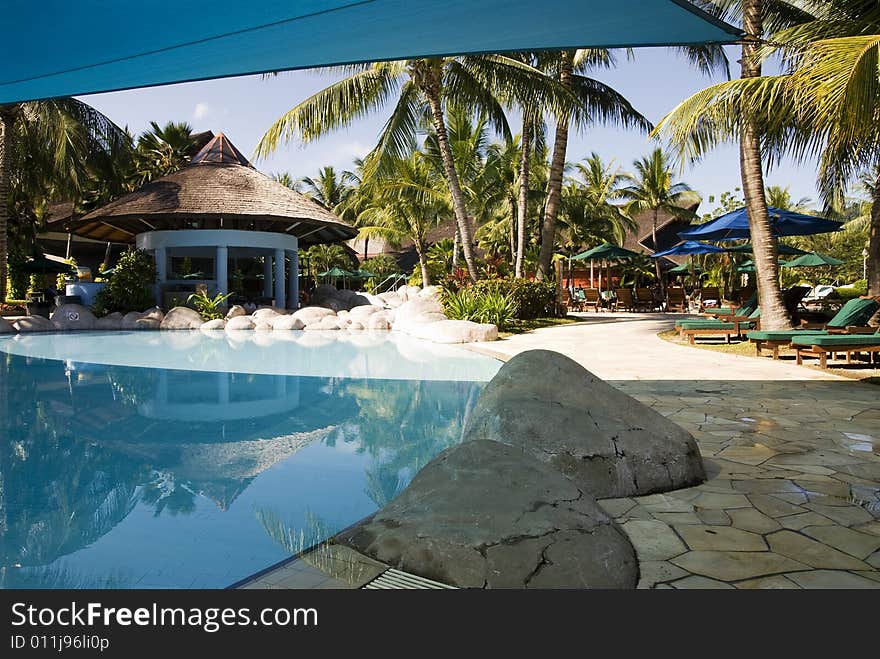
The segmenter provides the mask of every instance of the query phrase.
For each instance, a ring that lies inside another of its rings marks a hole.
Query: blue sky
[[[262,135],[272,122],[297,103],[322,88],[332,79],[328,74],[314,71],[285,73],[267,78],[252,76],[86,96],[81,98],[99,109],[120,125],[127,126],[135,133],[143,131],[152,119],[162,124],[169,120],[186,121],[199,130],[222,131],[249,157]],[[665,48],[642,48],[635,51],[634,59],[628,62],[623,56],[615,69],[597,72],[592,76],[619,90],[643,114],[655,122],[684,98],[713,82],[692,69],[682,57]],[[288,171],[295,176],[313,175],[323,164],[349,169],[353,158],[365,155],[375,143],[387,114],[383,111],[308,145],[292,143],[281,148],[272,158],[253,163],[264,172]],[[633,160],[649,152],[653,146],[643,134],[614,127],[594,126],[571,138],[567,158],[573,162],[596,150],[605,160],[613,159],[626,170]],[[708,197],[739,186],[738,152],[735,147],[725,146],[718,149],[702,161],[682,171],[680,178],[704,196],[701,212],[712,210]],[[785,161],[768,174],[766,184],[789,186],[793,196],[817,199],[815,184],[815,163]],[[727,48],[735,75],[738,48]]]

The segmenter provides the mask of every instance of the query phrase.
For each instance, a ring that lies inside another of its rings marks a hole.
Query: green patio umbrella
[[[351,273],[354,277],[366,279],[373,278],[377,277],[377,275],[366,270],[358,269]]]
[[[56,261],[45,256],[45,254],[40,254],[32,257],[26,261],[22,268],[23,271],[31,274],[76,274],[76,269],[68,263]]]
[[[341,277],[350,277],[354,276],[354,273],[348,271],[335,266],[327,271],[318,274],[317,276],[322,277],[332,277],[336,278]]]
[[[685,274],[690,272],[689,264],[686,263],[670,269],[668,272],[670,274]],[[694,272],[701,272],[702,270],[700,267],[695,265],[694,268]]]
[[[811,252],[780,265],[787,268],[806,267],[837,266],[843,265],[844,262],[833,257],[815,252]]]
[[[602,244],[572,257],[572,260],[622,260],[629,259],[641,256],[641,255],[628,249],[607,243]]]

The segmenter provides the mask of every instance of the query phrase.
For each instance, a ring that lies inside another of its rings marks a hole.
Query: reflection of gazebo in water
[[[277,307],[295,307],[298,299],[298,248],[320,243],[342,242],[355,237],[356,231],[323,207],[256,170],[241,153],[222,133],[218,133],[183,169],[146,184],[135,191],[87,214],[68,226],[77,235],[102,241],[129,243],[154,253],[158,273],[157,302],[167,307],[172,297],[183,299],[200,284],[207,286],[209,292],[229,293],[230,261],[235,273],[239,259],[261,259],[263,269],[262,297],[273,299]],[[175,265],[185,259],[202,264],[197,269],[207,273],[203,280],[183,279]]]

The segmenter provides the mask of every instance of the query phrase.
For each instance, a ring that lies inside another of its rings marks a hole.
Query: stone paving
[[[638,553],[642,588],[880,588],[880,388],[806,368],[774,361],[693,349],[663,341],[655,334],[671,327],[676,317],[659,314],[582,314],[584,324],[549,328],[476,348],[502,357],[540,346],[563,352],[606,380],[688,429],[698,441],[710,479],[698,487],[642,497],[604,500],[599,503],[622,524]]]

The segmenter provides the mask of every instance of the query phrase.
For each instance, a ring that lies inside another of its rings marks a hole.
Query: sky
[[[85,96],[81,98],[136,134],[148,128],[149,122],[186,121],[197,130],[222,131],[249,158],[263,134],[277,118],[334,79],[321,71],[299,71],[267,77],[251,76]],[[620,56],[616,68],[589,74],[623,94],[637,110],[655,123],[684,98],[720,79],[707,78],[690,67],[684,58],[667,48],[643,48],[635,50],[633,60]],[[271,158],[253,162],[255,166],[267,173],[288,171],[295,177],[315,175],[320,167],[330,164],[338,169],[351,169],[353,158],[364,156],[375,144],[382,127],[391,110],[390,106],[373,115],[307,145],[296,143],[281,146]],[[632,161],[649,153],[654,146],[643,133],[597,124],[571,136],[567,155],[569,161],[576,161],[595,151],[606,160],[612,160],[625,171],[631,168]],[[709,212],[713,207],[709,197],[740,186],[738,152],[735,146],[721,146],[698,163],[683,168],[677,181],[686,183],[704,197],[699,213]],[[818,198],[815,185],[815,161],[795,162],[788,159],[766,175],[766,185],[789,186],[793,198],[810,197],[815,203]],[[736,75],[738,48],[727,47],[732,70]]]

